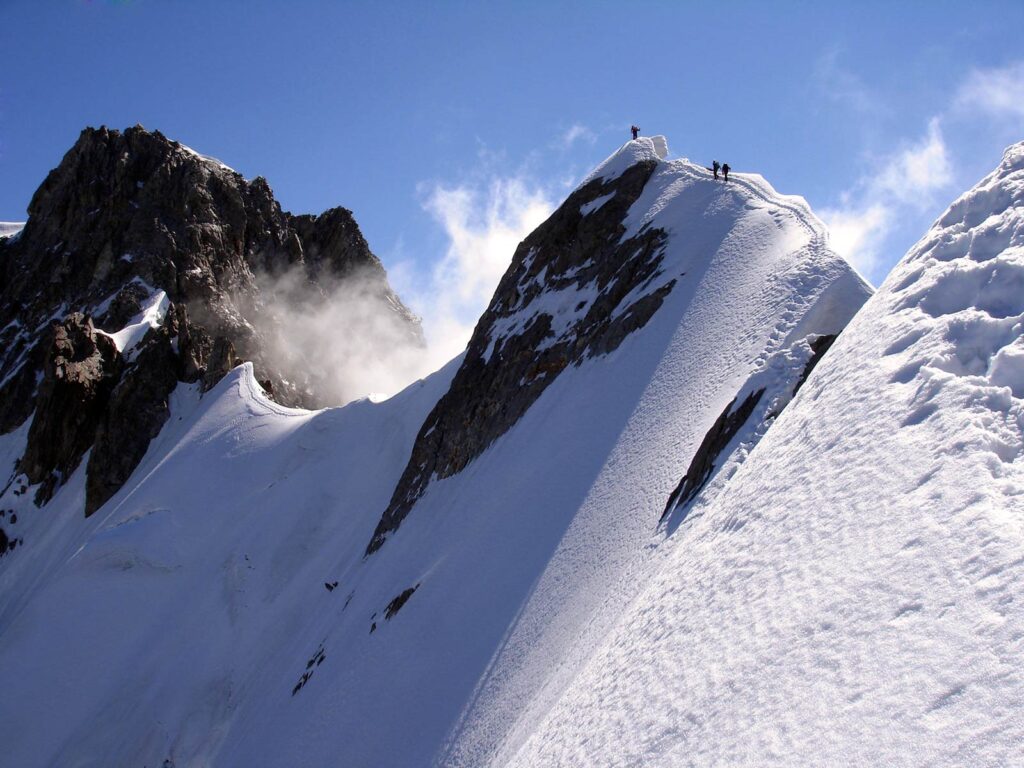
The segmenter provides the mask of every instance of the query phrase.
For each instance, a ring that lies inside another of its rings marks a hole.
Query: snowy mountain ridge
[[[514,765],[731,763],[770,764],[1013,765],[1024,737],[1017,716],[1023,680],[1017,666],[1024,621],[1013,597],[1023,575],[1019,456],[1024,448],[1020,369],[1008,364],[1019,356],[1024,300],[1017,284],[1024,241],[1024,142],[1008,149],[999,168],[954,203],[910,252],[839,338],[814,377],[716,499],[692,511],[654,574],[556,705],[497,763]]]
[[[737,177],[731,186],[713,183],[709,171],[685,160],[665,161],[667,142],[661,137],[630,141],[597,168],[539,228],[521,243],[470,341],[462,368],[424,425],[408,465],[367,550],[373,553],[401,523],[434,478],[442,479],[460,471],[512,425],[562,372],[594,357],[612,354],[625,339],[645,326],[675,293],[691,312],[731,312],[731,334],[753,333],[750,343],[763,344],[752,356],[755,370],[772,354],[812,335],[836,335],[869,293],[866,285],[845,262],[827,250],[825,230],[799,198],[780,199],[760,177]],[[698,316],[686,321],[695,330],[691,345],[727,345],[726,337],[712,338],[716,324]],[[725,308],[723,291],[734,291],[746,301]],[[763,259],[743,259],[743,248]],[[755,338],[768,329],[768,339]]]
[[[1022,442],[1017,367],[1023,307],[1015,284],[1024,254],[1024,144],[1010,149],[999,169],[953,205],[874,296],[854,270],[828,248],[827,232],[801,199],[779,195],[759,176],[732,173],[727,185],[687,160],[669,160],[665,141],[640,138],[613,154],[518,248],[463,356],[388,400],[315,411],[287,408],[268,399],[247,362],[203,394],[198,384],[178,383],[169,400],[170,416],[123,487],[92,516],[84,519],[85,461],[39,510],[24,476],[16,475],[0,495],[0,523],[17,546],[0,559],[0,721],[8,756],[16,765],[625,765],[836,763],[1006,764],[1023,738],[1013,714],[1023,683],[1014,663],[1024,632],[1011,597],[1022,563],[1017,455]],[[26,447],[28,423],[0,438],[0,459],[14,463]]]

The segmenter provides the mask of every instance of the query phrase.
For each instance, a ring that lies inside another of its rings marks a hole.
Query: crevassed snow
[[[163,322],[170,304],[168,297],[163,290],[155,290],[143,304],[141,311],[133,317],[125,327],[113,333],[107,333],[112,339],[120,352],[130,361],[134,359],[134,354],[137,346],[149,330],[159,328]]]
[[[1019,596],[1024,570],[1024,402],[1019,398],[1022,373],[1017,365],[1024,322],[1024,293],[1017,284],[1024,260],[1024,144],[1010,148],[999,169],[958,200],[899,265],[842,335],[798,396],[714,500],[691,516],[659,547],[645,584],[573,681],[500,763],[516,765],[1015,765],[1024,747],[1020,708],[1024,677],[1019,664],[1024,625]]]

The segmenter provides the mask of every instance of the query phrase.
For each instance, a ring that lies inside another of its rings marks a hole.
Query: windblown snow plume
[[[395,393],[406,385],[430,372],[430,361],[417,325],[410,323],[408,311],[381,280],[380,275],[368,269],[336,278],[321,276],[318,283],[311,283],[304,268],[294,267],[278,275],[262,274],[257,276],[263,307],[255,314],[258,333],[265,339],[265,355],[288,379],[305,384],[324,404],[343,404],[359,397],[383,398]]]

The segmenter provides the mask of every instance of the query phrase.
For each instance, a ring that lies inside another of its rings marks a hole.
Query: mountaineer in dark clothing
[[[639,130],[640,130],[637,126],[633,125],[631,126],[632,138],[634,140],[638,139]]]
[[[712,167],[715,181],[719,178],[719,171],[721,167],[720,163],[714,159]]]
[[[729,173],[731,169],[728,163],[727,163],[722,166],[722,170],[725,182],[729,181],[728,180]]]

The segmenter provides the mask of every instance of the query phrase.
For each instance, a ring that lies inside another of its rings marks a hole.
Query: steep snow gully
[[[727,185],[685,159],[670,160],[661,137],[628,142],[590,175],[556,213],[521,246],[464,355],[389,400],[315,411],[284,408],[267,400],[246,363],[207,392],[182,382],[171,396],[171,416],[128,481],[93,515],[85,519],[82,467],[39,509],[25,477],[13,476],[0,497],[6,551],[0,559],[0,739],[10,765],[349,765],[1010,764],[1024,741],[1017,713],[1024,681],[1018,668],[1024,621],[1013,597],[1024,559],[1020,466],[1024,369],[1024,144],[1010,149],[999,168],[950,208],[875,294],[828,245],[827,233],[802,199],[780,195],[756,175],[732,174]],[[418,478],[401,517],[380,528],[401,477]],[[26,446],[27,426],[0,437],[0,458],[11,467]],[[445,473],[419,471],[433,445],[447,450]],[[465,430],[470,442],[448,441],[437,430]],[[617,254],[622,262],[594,264],[595,253]],[[479,381],[507,387],[481,396]]]

